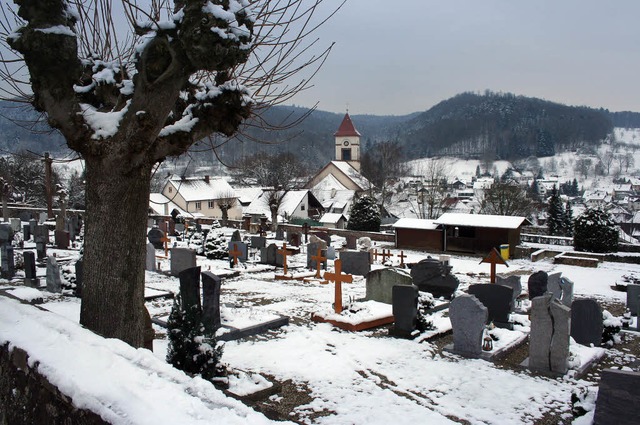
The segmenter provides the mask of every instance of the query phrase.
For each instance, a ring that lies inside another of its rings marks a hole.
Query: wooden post
[[[401,253],[396,255],[400,258],[400,266],[403,267],[404,267],[404,258],[406,257],[403,252],[402,250]]]
[[[238,257],[242,255],[242,252],[238,250],[238,248],[237,243],[234,243],[233,246],[233,250],[229,251],[229,255],[232,256],[233,260],[233,267],[236,267],[238,263]]]
[[[341,259],[339,259],[334,261],[334,273],[325,272],[324,276],[327,280],[336,282],[335,283],[334,311],[338,314],[342,312],[342,282],[348,283],[352,283],[352,275],[346,274],[342,275],[341,264]]]
[[[495,247],[494,247],[490,253],[480,262],[480,264],[484,263],[488,263],[491,265],[490,274],[490,282],[495,284],[496,278],[496,264],[500,264],[504,265],[508,267],[508,265]]]
[[[277,253],[281,254],[283,257],[283,268],[284,270],[283,275],[286,275],[287,273],[287,258],[288,252],[287,248],[286,243],[283,243],[283,248],[279,250],[277,250]]]
[[[317,261],[317,269],[315,277],[320,279],[320,272],[322,265],[323,262],[327,260],[327,258],[322,256],[321,252],[321,248],[317,248],[317,255],[311,257],[313,261]]]

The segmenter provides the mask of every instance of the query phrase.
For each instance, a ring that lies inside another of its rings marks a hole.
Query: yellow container
[[[501,256],[505,261],[509,259],[509,245],[507,244],[504,244],[500,245],[500,252]]]

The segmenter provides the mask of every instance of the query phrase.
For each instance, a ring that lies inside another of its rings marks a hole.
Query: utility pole
[[[47,210],[48,218],[50,219],[54,218],[53,209],[52,210],[53,204],[52,181],[52,163],[53,161],[50,157],[49,153],[45,152],[44,156],[45,174],[45,189],[47,206]]]

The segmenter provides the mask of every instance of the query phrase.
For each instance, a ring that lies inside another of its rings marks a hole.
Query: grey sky
[[[350,112],[356,114],[402,114],[425,110],[442,100],[464,91],[483,91],[487,89],[537,97],[572,105],[584,105],[607,108],[613,111],[627,110],[640,111],[640,0],[597,1],[593,0],[397,0],[348,0],[346,5],[317,33],[324,45],[337,42],[331,55],[314,81],[315,86],[292,100],[296,105],[311,106],[318,100],[320,110],[343,112],[348,104]],[[335,5],[338,0],[324,0]]]

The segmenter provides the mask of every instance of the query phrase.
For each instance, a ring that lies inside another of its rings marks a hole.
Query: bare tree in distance
[[[398,141],[385,141],[371,145],[363,154],[361,160],[361,173],[371,182],[374,187],[370,188],[371,192],[374,188],[380,193],[379,201],[382,209],[391,197],[392,193],[390,189],[392,184],[396,182],[399,178],[407,174],[407,168],[404,161],[404,156],[402,147]]]
[[[197,141],[215,133],[232,136],[241,122],[267,106],[284,102],[310,85],[309,79],[323,62],[331,48],[317,50],[312,33],[320,25],[314,17],[322,0],[250,0],[151,0],[145,1],[77,0],[15,1],[15,6],[4,1],[0,7],[1,77],[8,82],[1,91],[3,99],[29,103],[46,118],[48,124],[63,135],[68,146],[84,159],[86,170],[86,237],[84,249],[85,272],[80,322],[102,336],[118,338],[136,347],[143,346],[144,308],[144,261],[146,224],[152,168],[166,158],[183,154]]]
[[[424,162],[414,170],[414,174],[420,177],[422,183],[416,194],[418,217],[425,219],[437,219],[443,212],[443,204],[448,192],[447,185],[450,178],[450,169],[445,159],[441,158],[432,158]]]
[[[227,227],[228,225],[228,213],[230,209],[234,207],[237,203],[237,195],[231,189],[219,194],[215,202],[220,209],[221,213],[222,226]]]
[[[522,216],[527,217],[533,212],[534,204],[531,199],[527,197],[525,189],[515,183],[508,181],[495,181],[490,189],[485,190],[483,198],[480,202],[480,213],[485,214],[511,216]]]

